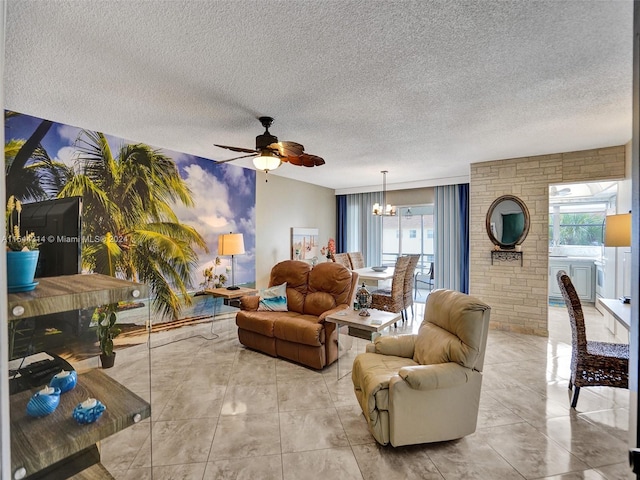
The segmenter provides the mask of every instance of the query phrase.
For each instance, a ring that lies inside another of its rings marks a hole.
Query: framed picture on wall
[[[315,228],[291,228],[291,258],[295,260],[309,260],[320,256],[320,249],[318,241],[319,237],[319,230]]]

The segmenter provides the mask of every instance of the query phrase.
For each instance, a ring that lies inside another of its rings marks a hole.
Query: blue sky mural
[[[210,253],[198,250],[198,265],[192,276],[192,290],[197,290],[204,278],[202,274],[203,270],[213,265],[217,256],[218,236],[223,233],[242,233],[244,237],[246,254],[236,256],[235,280],[237,284],[250,283],[255,282],[255,171],[228,164],[217,164],[210,160],[182,153],[161,149],[162,153],[174,161],[180,174],[192,192],[194,207],[187,207],[181,204],[174,204],[173,209],[181,223],[194,227],[205,240]],[[59,123],[54,123],[40,143],[51,159],[61,162],[70,167],[75,167],[78,153],[74,143],[83,129]],[[43,119],[21,114],[5,120],[5,142],[15,139],[25,140],[30,137]],[[134,140],[127,140],[105,134],[113,152],[122,145],[140,143]],[[231,259],[227,257],[221,257],[222,265],[217,267],[216,273],[226,273],[226,267],[230,265]],[[9,193],[12,186],[7,185]]]

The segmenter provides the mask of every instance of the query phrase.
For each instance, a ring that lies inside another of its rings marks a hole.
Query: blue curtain
[[[468,184],[435,187],[434,217],[435,229],[435,240],[434,244],[435,268],[434,282],[436,288],[446,288],[467,293],[469,288],[468,272],[469,268],[468,197]]]
[[[336,195],[336,253],[344,253],[348,251],[347,248],[347,200],[346,195]]]

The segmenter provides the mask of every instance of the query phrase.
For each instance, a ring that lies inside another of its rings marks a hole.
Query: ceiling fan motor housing
[[[275,136],[268,133],[264,133],[264,134],[256,136],[256,150],[260,151],[267,148],[270,145],[278,142],[278,138]]]
[[[270,145],[278,142],[278,137],[271,135],[268,129],[272,124],[274,119],[271,117],[264,116],[258,118],[265,130],[265,132],[261,135],[256,136],[256,150],[261,151],[265,149]]]

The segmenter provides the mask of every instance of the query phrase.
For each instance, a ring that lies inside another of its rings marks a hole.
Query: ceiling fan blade
[[[325,163],[324,159],[318,156],[310,154],[304,154],[302,155],[301,156],[301,160],[304,166],[307,167],[311,167],[324,165]]]
[[[292,156],[301,156],[304,152],[304,146],[296,142],[282,141],[283,142],[272,143],[267,147],[273,150],[277,150],[281,156],[285,157]]]
[[[300,155],[293,155],[281,158],[281,161],[290,163],[291,165],[310,167],[325,165],[325,161],[321,157],[314,155],[304,153]]]
[[[230,150],[235,152],[246,153],[256,153],[258,152],[254,149],[250,149],[246,148],[229,146],[214,144],[214,146]]]
[[[257,152],[255,152],[248,155],[245,155],[236,157],[229,159],[222,160],[216,161],[214,162],[219,164],[221,163],[225,163],[239,159],[251,157],[253,157],[257,155]]]
[[[303,166],[301,156],[297,155],[291,155],[289,156],[283,157],[282,156],[281,161],[290,163],[290,164],[298,166]]]

